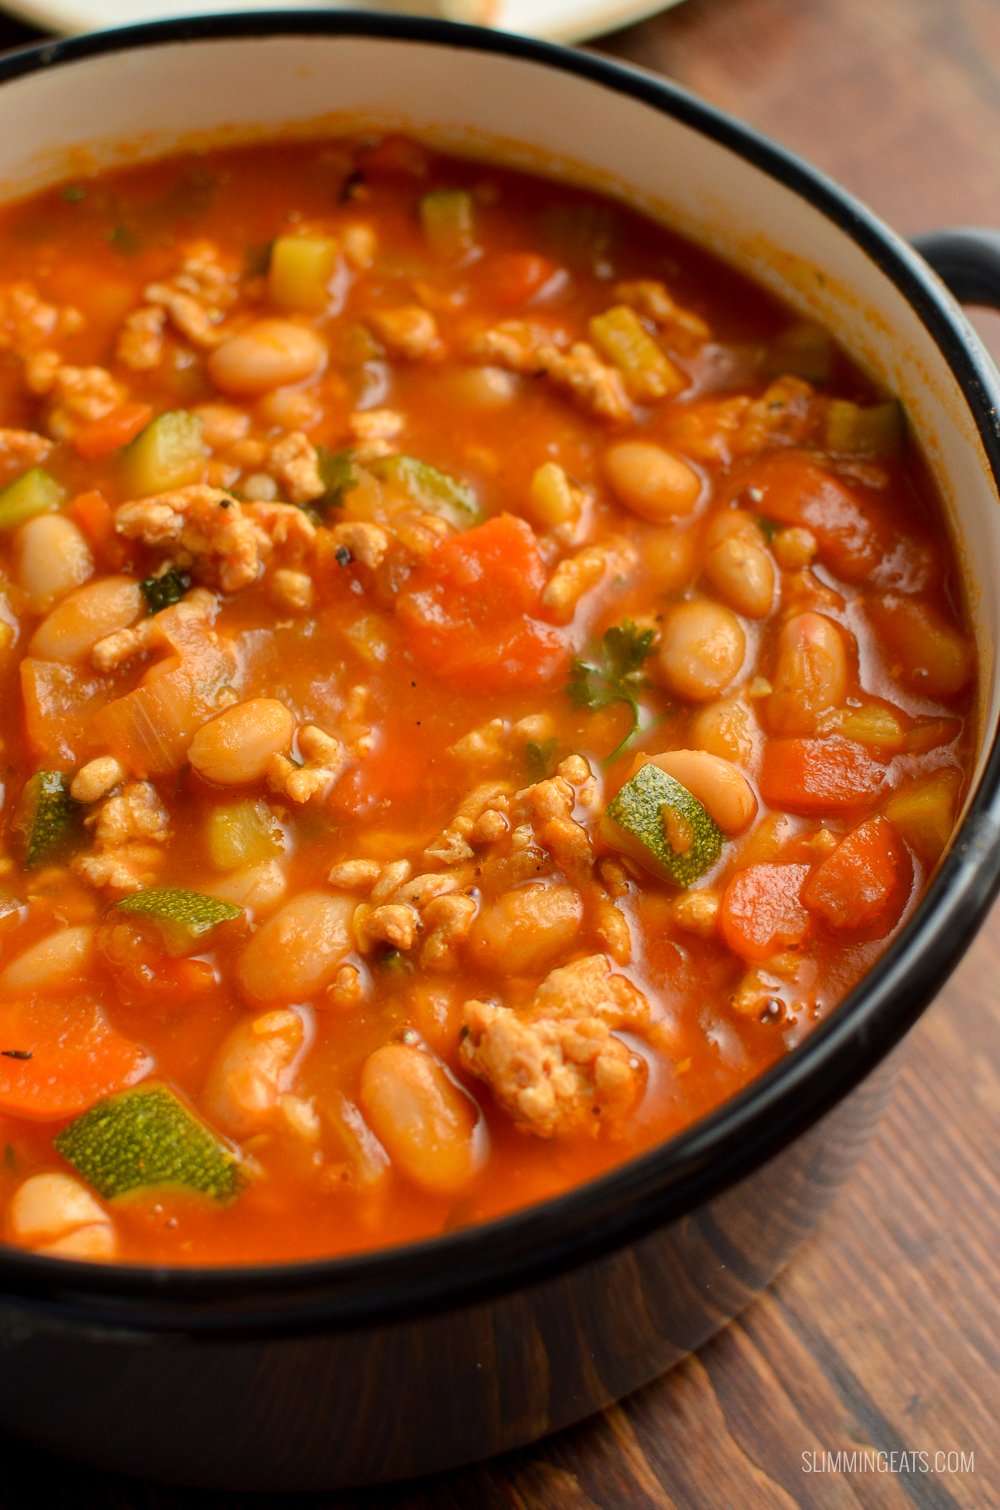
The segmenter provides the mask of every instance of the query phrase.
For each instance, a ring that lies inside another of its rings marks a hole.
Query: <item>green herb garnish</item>
[[[328,452],[322,447],[317,447],[319,471],[325,487],[324,495],[312,501],[311,506],[320,511],[330,508],[340,508],[343,504],[345,494],[357,486],[360,480],[360,471],[354,459],[354,452],[349,449],[333,453]]]
[[[187,591],[191,588],[192,578],[188,573],[172,565],[166,570],[145,579],[141,584],[141,589],[145,597],[150,614],[154,614],[181,601]]]
[[[653,649],[655,631],[650,628],[641,628],[629,619],[605,631],[599,646],[590,660],[574,659],[566,691],[575,707],[584,707],[594,712],[618,703],[625,704],[631,711],[631,724],[625,736],[606,759],[610,762],[620,755],[639,728],[639,711],[638,694],[646,684],[641,668]]]

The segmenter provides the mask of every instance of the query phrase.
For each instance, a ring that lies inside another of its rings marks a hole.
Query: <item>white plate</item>
[[[14,0],[3,7],[28,22],[59,33],[70,34],[160,19],[169,16],[274,8],[275,0],[73,0]],[[680,0],[501,0],[496,26],[500,29],[561,43],[576,43],[640,20],[676,3]],[[296,0],[296,8],[321,10],[344,8],[332,0]],[[384,9],[403,9],[388,3]],[[376,0],[371,9],[382,9]]]

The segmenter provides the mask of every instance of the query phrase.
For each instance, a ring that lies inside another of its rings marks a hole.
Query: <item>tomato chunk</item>
[[[567,665],[568,647],[561,631],[533,616],[540,610],[545,572],[533,531],[525,521],[505,513],[467,532],[444,541],[414,573],[398,600],[397,610],[408,631],[410,647],[423,665],[445,680],[471,689],[496,690],[538,687],[552,681]]]
[[[893,547],[893,536],[875,503],[852,490],[837,476],[800,452],[771,452],[738,477],[741,487],[753,488],[755,512],[784,525],[806,527],[816,536],[820,557],[829,568],[847,582],[866,582]]]
[[[810,928],[810,917],[799,897],[810,870],[805,864],[759,863],[737,872],[730,880],[723,894],[719,916],[720,933],[728,947],[747,960],[760,961],[781,950],[801,943]]]
[[[770,740],[764,747],[759,784],[760,794],[769,806],[807,816],[817,816],[849,810],[875,799],[884,779],[884,771],[859,744],[836,738],[786,738]]]
[[[912,886],[913,868],[909,853],[889,822],[878,816],[864,822],[845,836],[811,875],[802,892],[802,898],[808,908],[822,917],[827,924],[838,931],[870,930],[877,924],[879,937],[890,931],[900,919]]]
[[[490,294],[501,304],[512,307],[525,303],[541,290],[558,270],[557,265],[545,257],[534,253],[523,252],[502,254],[494,258],[488,270],[489,288]]]

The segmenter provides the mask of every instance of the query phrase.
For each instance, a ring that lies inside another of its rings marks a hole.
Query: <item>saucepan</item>
[[[1000,382],[973,331],[932,265],[961,297],[1000,304],[1000,249],[982,232],[927,238],[919,253],[811,167],[666,81],[592,56],[483,30],[363,14],[278,11],[152,24],[29,49],[0,60],[0,189],[16,196],[68,175],[73,152],[85,147],[96,164],[156,156],[180,145],[375,125],[413,132],[447,148],[565,177],[627,200],[702,244],[831,330],[877,381],[900,395],[943,498],[964,571],[981,661],[976,777],[958,837],[910,924],[858,989],[784,1061],[683,1136],[574,1191],[483,1225],[368,1255],[290,1265],[173,1270],[59,1261],[12,1251],[0,1252],[0,1428],[42,1448],[121,1472],[191,1484],[278,1490],[328,1489],[407,1477],[483,1459],[579,1420],[660,1374],[734,1316],[771,1279],[818,1220],[871,1134],[899,1043],[967,947],[1000,877],[1000,677],[991,648],[1000,642]]]

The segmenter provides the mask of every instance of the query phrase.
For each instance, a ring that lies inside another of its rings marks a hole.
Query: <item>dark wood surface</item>
[[[1000,1123],[1000,909],[912,1036],[890,1107],[865,1161],[780,1281],[728,1330],[662,1380],[587,1424],[487,1466],[412,1486],[315,1500],[330,1510],[692,1510],[919,1506],[926,1510],[1000,1506],[1000,1352],[998,1150]],[[594,45],[676,79],[818,163],[907,235],[946,224],[1000,223],[1000,0],[687,0],[682,6]],[[0,1507],[72,1506],[77,1510],[263,1510],[277,1501],[174,1491],[72,1469],[0,1441]],[[910,1456],[881,1460],[887,1471],[805,1472],[822,1453],[867,1451]],[[921,1472],[913,1453],[973,1454],[973,1471]],[[1000,316],[975,317],[994,355],[1000,360]],[[0,48],[31,39],[29,31],[0,17]]]

